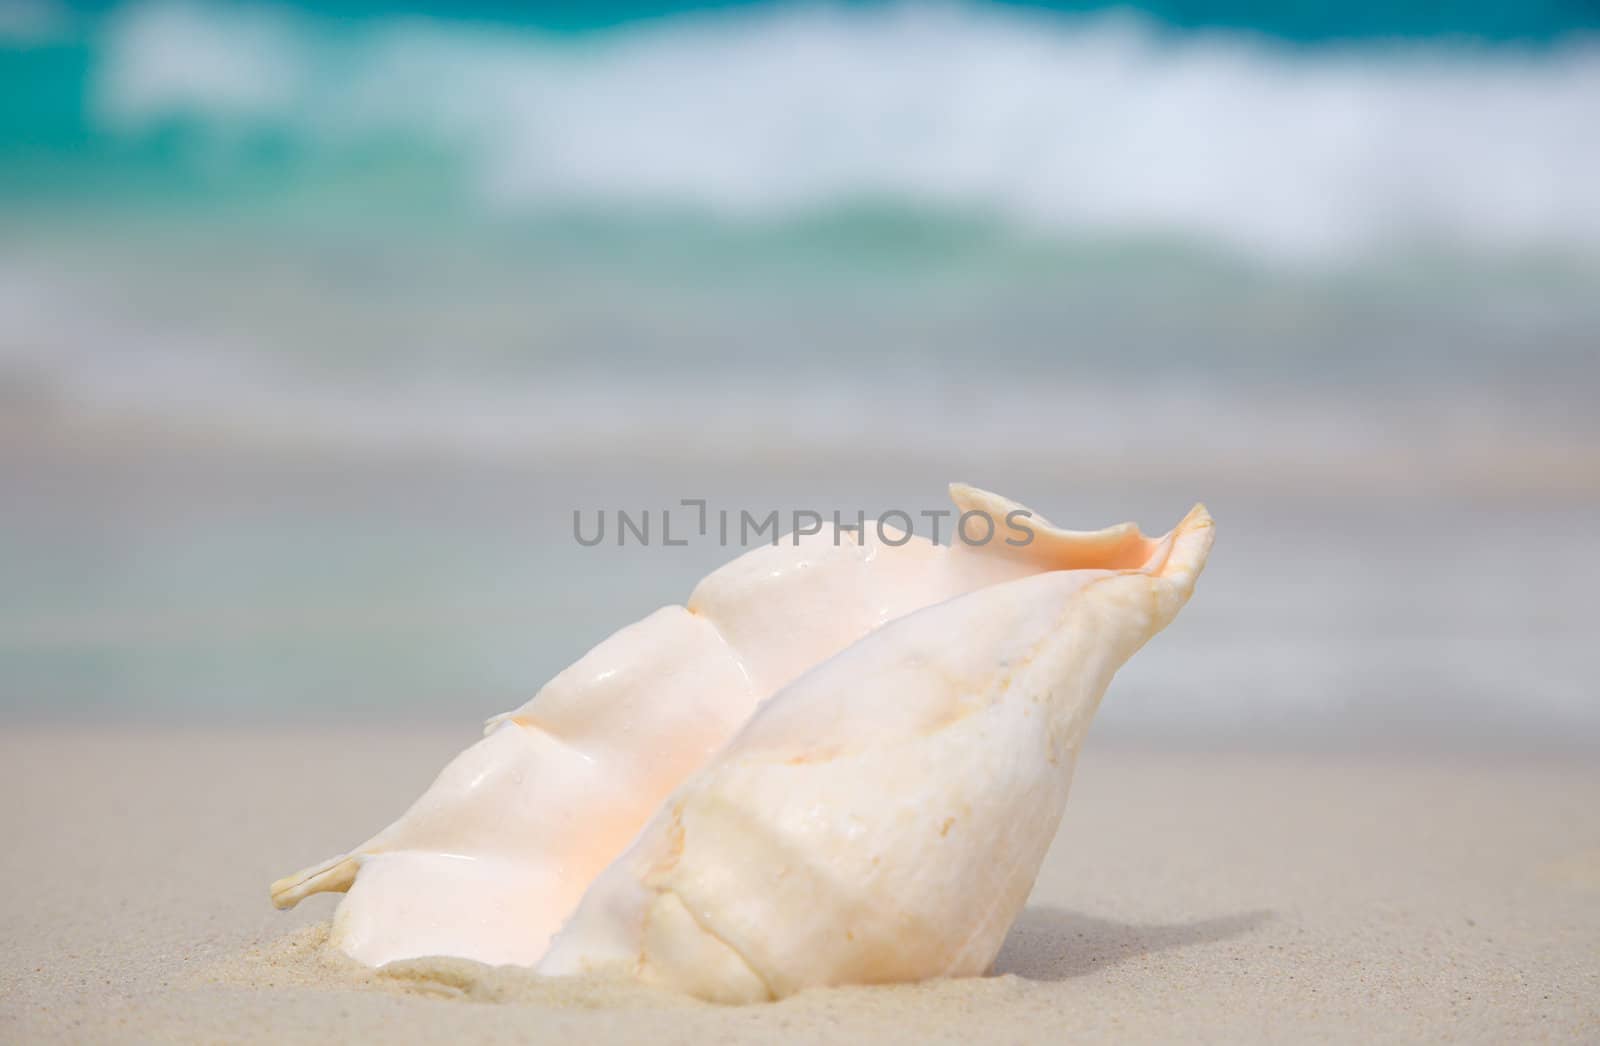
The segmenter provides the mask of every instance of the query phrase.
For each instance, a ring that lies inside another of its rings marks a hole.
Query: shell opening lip
[[[998,533],[1010,533],[1024,527],[1029,536],[1022,544],[1010,544],[997,538],[988,546],[1012,557],[1034,563],[1048,570],[1077,569],[1140,570],[1160,577],[1165,574],[1179,539],[1187,532],[1210,528],[1213,523],[1205,505],[1197,503],[1171,532],[1161,537],[1146,536],[1135,522],[1123,522],[1094,531],[1078,531],[1061,528],[1016,501],[958,481],[949,485],[949,497],[963,516],[975,512],[989,517]]]

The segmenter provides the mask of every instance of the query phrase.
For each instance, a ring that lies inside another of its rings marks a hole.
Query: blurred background
[[[952,479],[999,489],[1064,525],[1090,529],[1128,518],[1161,533],[1202,498],[1219,520],[1217,553],[1189,612],[1114,685],[1097,732],[1138,744],[1542,748],[1600,745],[1600,665],[1593,614],[1600,555],[1600,4],[1154,0],[1141,4],[888,3],[296,4],[0,0],[0,719],[175,723],[437,722],[460,726],[517,704],[598,639],[687,591],[736,548],[578,546],[572,513],[661,510],[693,497],[736,511],[939,509]]]

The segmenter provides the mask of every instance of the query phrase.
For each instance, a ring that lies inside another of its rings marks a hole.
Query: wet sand
[[[1600,765],[1577,756],[1182,753],[1120,748],[1090,738],[1061,833],[992,978],[906,987],[810,991],[778,1004],[723,1008],[619,983],[537,981],[524,973],[455,962],[370,974],[329,955],[319,941],[333,900],[320,897],[285,915],[265,899],[271,878],[359,840],[397,813],[472,734],[466,727],[425,730],[8,729],[0,742],[6,846],[0,854],[0,1038],[9,1041],[321,1041],[382,1036],[387,1041],[722,1041],[735,1039],[1009,1042],[1081,1040],[1596,1040],[1600,1029]]]

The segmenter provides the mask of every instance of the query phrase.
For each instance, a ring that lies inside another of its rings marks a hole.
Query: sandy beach
[[[1088,743],[1058,840],[991,978],[907,987],[811,991],[777,1004],[724,1008],[618,983],[540,983],[523,972],[456,963],[368,973],[340,961],[320,945],[331,899],[279,914],[265,898],[268,880],[366,834],[404,806],[469,735],[456,729],[289,731],[21,728],[0,739],[7,845],[1,857],[0,1039],[8,1041],[329,1041],[381,1035],[387,1041],[814,1041],[1311,1040],[1594,1041],[1600,1023],[1600,767],[1576,757],[1174,753]]]

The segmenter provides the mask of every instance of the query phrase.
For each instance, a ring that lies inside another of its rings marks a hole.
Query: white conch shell
[[[767,702],[736,738],[667,802],[624,855],[600,875],[538,969],[556,975],[615,967],[703,998],[731,1002],[777,998],[810,986],[894,982],[980,974],[992,964],[1031,887],[1060,819],[1079,745],[1114,671],[1183,607],[1208,554],[1213,535],[1211,519],[1199,506],[1133,570],[1063,570],[996,585],[896,620],[805,675]]]
[[[959,511],[988,517],[994,537],[985,543],[941,545],[888,528],[838,534],[832,529],[752,550],[704,578],[685,607],[667,607],[614,634],[556,677],[522,708],[489,721],[485,738],[458,756],[402,817],[363,845],[272,884],[273,903],[287,908],[313,893],[348,890],[334,918],[332,940],[349,955],[371,965],[427,955],[461,956],[489,963],[534,964],[595,877],[620,854],[665,798],[735,734],[762,700],[887,622],[966,593],[1047,571],[1141,567],[1155,545],[1129,523],[1092,533],[1061,532],[1004,498],[956,484],[950,491]],[[974,540],[986,532],[980,518],[966,528]]]

